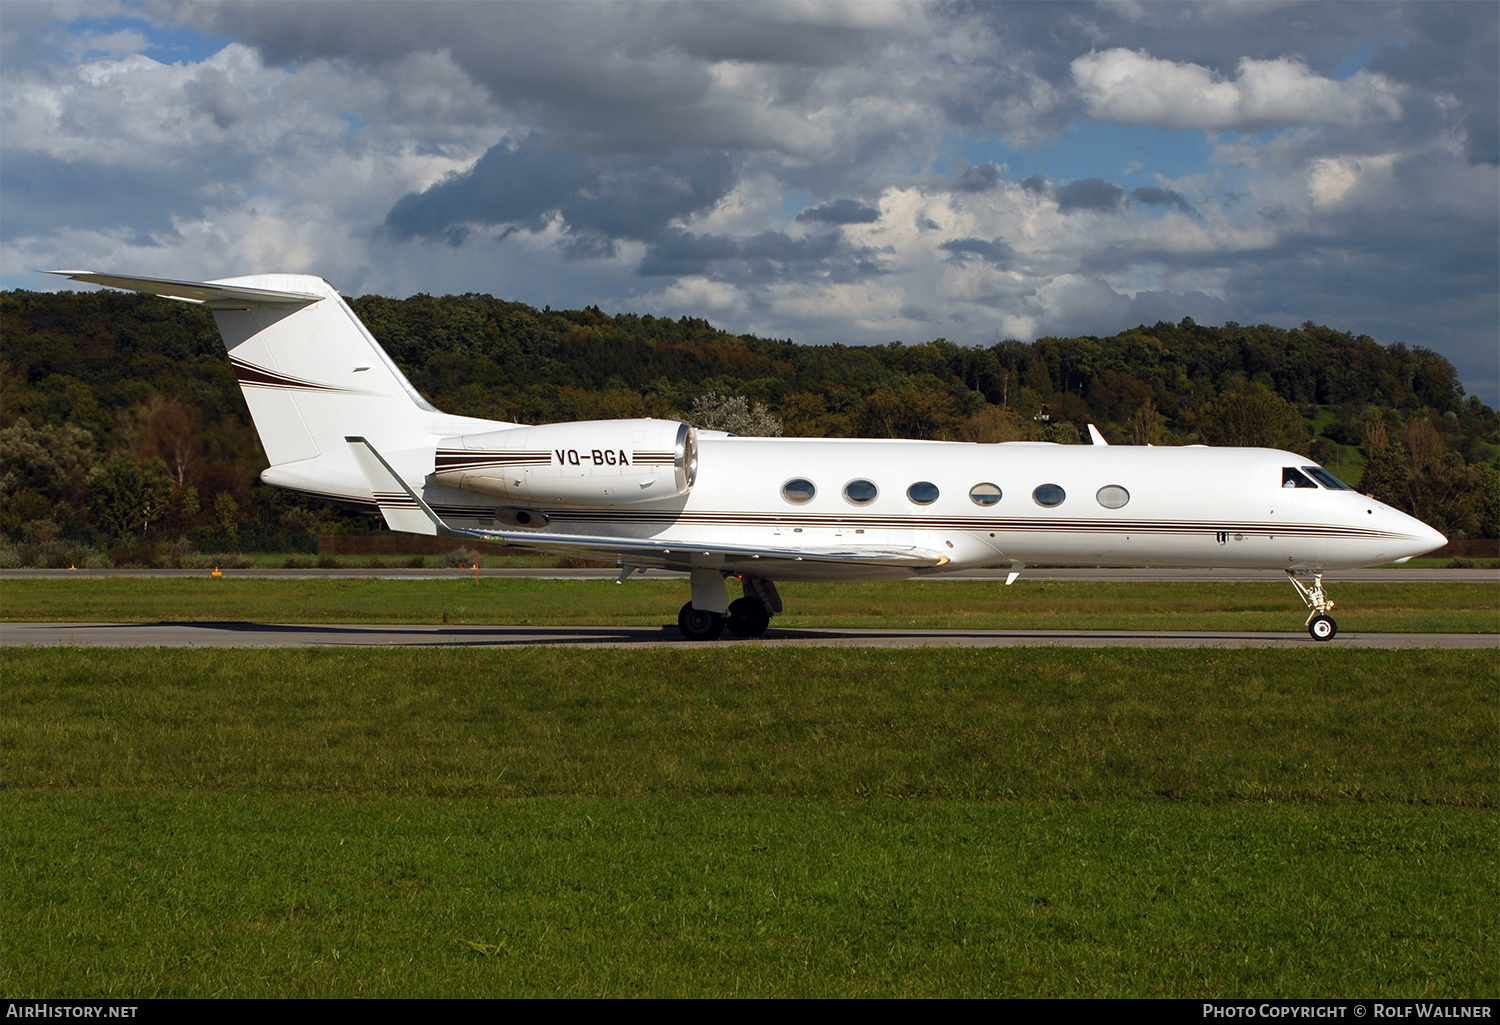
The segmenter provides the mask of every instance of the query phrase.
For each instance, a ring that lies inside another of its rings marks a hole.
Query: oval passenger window
[[[975,485],[969,492],[969,496],[975,504],[986,507],[995,505],[1000,501],[1002,494],[1001,489],[995,484],[986,482]]]
[[[844,497],[851,502],[857,504],[867,504],[875,499],[878,493],[876,486],[868,480],[858,479],[846,484],[843,491]]]
[[[1044,484],[1035,489],[1032,496],[1038,504],[1044,507],[1054,507],[1062,504],[1066,497],[1064,489],[1054,484]]]
[[[798,478],[787,481],[782,487],[782,495],[786,500],[795,504],[802,504],[811,500],[816,495],[816,488],[809,480]]]
[[[914,504],[927,505],[936,501],[939,496],[939,490],[933,483],[923,481],[912,484],[907,490],[907,496]]]
[[[1130,499],[1130,495],[1126,489],[1117,485],[1107,485],[1099,490],[1096,496],[1100,505],[1109,509],[1116,509],[1124,507]]]

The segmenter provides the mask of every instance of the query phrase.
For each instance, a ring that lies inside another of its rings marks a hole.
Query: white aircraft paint
[[[1277,450],[1109,446],[1091,425],[1092,446],[831,439],[738,438],[672,421],[616,420],[528,426],[444,414],[426,403],[328,282],[308,275],[269,274],[200,283],[61,270],[72,279],[205,304],[212,309],[271,466],[261,474],[265,483],[381,513],[392,530],[475,538],[619,560],[623,580],[635,567],[657,567],[690,572],[693,595],[680,620],[689,637],[715,637],[723,628],[756,637],[781,606],[773,581],[875,579],[944,573],[1009,563],[1011,583],[1027,564],[1285,569],[1311,609],[1309,632],[1324,641],[1336,632],[1321,581],[1322,571],[1400,561],[1444,545],[1443,535],[1399,511],[1346,488],[1305,457]],[[745,596],[730,605],[723,589],[726,576],[742,579]]]

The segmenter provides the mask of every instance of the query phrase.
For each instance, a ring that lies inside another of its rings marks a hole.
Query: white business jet
[[[618,561],[621,580],[648,566],[690,573],[692,591],[678,624],[689,639],[760,636],[782,607],[775,580],[865,580],[934,575],[1008,563],[1010,584],[1027,564],[1284,569],[1308,608],[1311,637],[1327,641],[1338,632],[1321,578],[1326,570],[1404,561],[1447,543],[1426,524],[1353,490],[1306,457],[1269,449],[1109,446],[1091,425],[1092,446],[1023,443],[982,444],[892,440],[742,438],[657,419],[590,421],[529,426],[445,414],[424,400],[330,284],[314,275],[266,274],[203,283],[61,270],[75,280],[202,304],[212,309],[270,465],[260,476],[266,484],[380,513],[391,530],[493,541]],[[738,579],[744,593],[730,602],[726,579]]]

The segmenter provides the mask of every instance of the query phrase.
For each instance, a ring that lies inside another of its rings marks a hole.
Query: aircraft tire
[[[721,636],[725,628],[725,617],[709,610],[696,609],[689,600],[680,610],[678,621],[679,628],[686,638],[693,641],[714,640]]]
[[[1322,642],[1332,640],[1337,634],[1337,626],[1335,621],[1327,615],[1320,615],[1313,618],[1310,622],[1308,628],[1310,636],[1316,641]]]
[[[769,625],[770,617],[761,601],[757,598],[746,596],[737,599],[729,605],[727,627],[734,636],[742,639],[757,638],[763,635]]]

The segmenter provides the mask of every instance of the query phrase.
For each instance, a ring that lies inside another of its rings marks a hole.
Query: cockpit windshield
[[[1294,467],[1283,467],[1282,488],[1305,488],[1316,489],[1317,485]]]
[[[1301,468],[1326,488],[1331,490],[1354,491],[1352,487],[1343,482],[1323,468],[1316,466],[1305,466]]]

